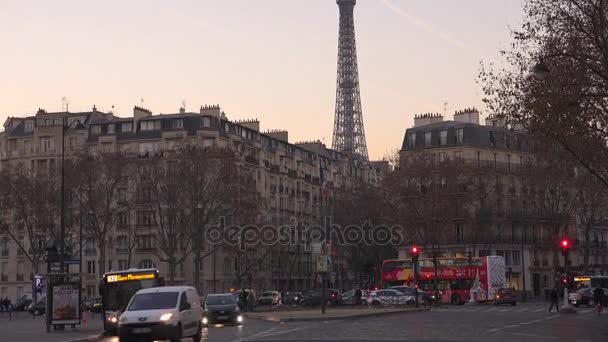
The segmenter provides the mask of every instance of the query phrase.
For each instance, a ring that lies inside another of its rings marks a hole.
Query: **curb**
[[[321,316],[315,317],[303,317],[299,318],[295,317],[290,317],[282,318],[271,316],[257,316],[253,317],[249,316],[244,316],[247,318],[267,321],[276,323],[287,322],[301,322],[324,321],[342,320],[349,319],[353,319],[375,317],[385,316],[393,314],[400,314],[417,312],[428,311],[427,309],[421,308],[416,309],[411,309],[398,311],[378,312],[373,312],[362,314],[346,316],[335,316],[325,317]]]
[[[64,342],[86,342],[97,341],[102,339],[106,337],[103,333],[102,334],[92,335],[91,335],[84,337],[69,340],[61,341]]]

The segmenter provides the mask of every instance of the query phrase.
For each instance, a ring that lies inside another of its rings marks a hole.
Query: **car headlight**
[[[202,322],[204,324],[208,324],[208,320],[207,317],[203,317]]]
[[[106,318],[107,321],[111,323],[117,323],[118,321],[118,317],[115,315],[107,315]]]
[[[167,321],[171,319],[173,315],[172,313],[166,313],[160,316],[160,321]]]
[[[240,323],[243,321],[243,317],[242,315],[238,315],[237,318],[237,322]]]

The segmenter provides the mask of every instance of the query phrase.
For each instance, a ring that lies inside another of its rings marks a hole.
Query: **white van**
[[[201,330],[202,308],[200,302],[200,297],[194,287],[182,286],[173,287],[158,287],[139,290],[131,299],[126,309],[120,316],[118,328],[119,341],[123,342],[143,339],[150,340],[160,340],[181,341],[181,337],[192,337],[195,342],[199,342],[201,338]]]

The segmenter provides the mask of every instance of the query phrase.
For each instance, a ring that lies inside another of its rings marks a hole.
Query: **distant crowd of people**
[[[7,297],[3,298],[5,299],[0,299],[0,311],[3,312],[8,312],[12,311],[12,304],[9,298]]]

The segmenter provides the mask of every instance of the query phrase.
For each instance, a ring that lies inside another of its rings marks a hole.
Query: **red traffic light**
[[[567,278],[564,277],[561,279],[562,283],[566,284],[567,282]]]
[[[412,247],[411,250],[411,254],[413,255],[417,255],[418,253],[418,248],[416,247]]]
[[[418,288],[418,284],[415,284],[414,286],[417,290]]]
[[[569,246],[569,241],[566,239],[562,239],[560,243],[560,246],[564,249],[568,248]]]

